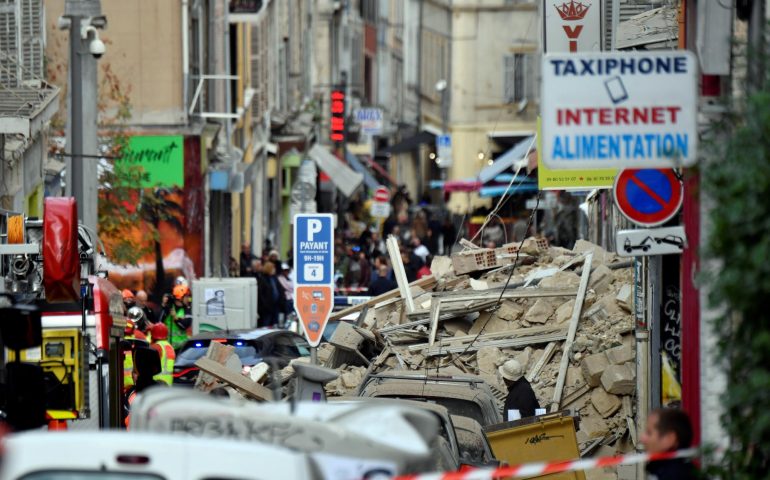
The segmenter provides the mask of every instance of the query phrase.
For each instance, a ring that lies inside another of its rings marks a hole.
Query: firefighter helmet
[[[189,288],[185,285],[177,285],[173,288],[172,292],[174,297],[178,300],[180,300],[190,293]]]
[[[168,329],[165,324],[161,323],[155,323],[151,328],[151,337],[153,341],[167,340],[168,336]]]
[[[134,306],[128,309],[127,315],[130,321],[137,323],[144,317],[144,312],[139,306]]]

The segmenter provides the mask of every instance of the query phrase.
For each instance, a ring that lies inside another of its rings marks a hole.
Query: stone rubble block
[[[609,268],[602,264],[593,269],[589,278],[589,287],[593,289],[598,294],[602,294],[608,291],[610,286],[614,280],[612,272]]]
[[[524,317],[528,322],[542,324],[546,323],[546,322],[554,312],[556,308],[551,300],[540,298],[535,303],[527,312]]]
[[[564,303],[556,309],[555,316],[555,320],[557,324],[561,324],[566,322],[571,319],[573,313],[575,302],[574,298]]]
[[[508,321],[514,321],[519,319],[523,315],[524,311],[524,307],[510,300],[505,300],[507,301],[502,302],[499,308],[496,313],[496,316],[501,319]]]
[[[539,282],[538,287],[549,289],[568,288],[577,288],[580,283],[580,277],[575,273],[571,271],[560,271],[551,276],[543,279]]]
[[[597,354],[591,355],[584,358],[581,363],[581,368],[584,378],[590,387],[598,387],[601,383],[601,378],[605,370],[609,365],[606,355],[602,352]]]
[[[632,286],[627,284],[622,285],[615,298],[619,306],[624,310],[629,313],[633,313],[634,301],[634,290]]]
[[[591,393],[591,403],[603,418],[608,418],[618,411],[621,407],[622,403],[619,397],[615,395],[607,393],[603,388],[594,388]]]
[[[626,345],[623,345],[609,349],[605,353],[607,358],[611,364],[618,365],[623,364],[629,362],[633,362],[635,359],[635,354],[633,348]]]
[[[604,389],[609,393],[620,395],[631,395],[635,392],[636,386],[634,369],[629,367],[629,363],[621,365],[611,365],[605,369],[601,376],[601,383]]]

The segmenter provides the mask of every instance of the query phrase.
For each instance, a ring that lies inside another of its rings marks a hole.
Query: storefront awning
[[[508,185],[492,186],[482,187],[479,192],[480,197],[484,198],[495,197],[500,197],[504,195],[511,195],[538,191],[538,187],[536,183],[514,183],[509,187]]]
[[[385,155],[403,153],[409,152],[415,150],[418,146],[422,144],[435,142],[435,135],[426,131],[422,131],[413,136],[405,139],[398,143],[397,143],[377,152],[377,155]]]
[[[505,172],[513,167],[517,161],[526,161],[525,157],[534,140],[534,136],[529,136],[522,140],[509,150],[495,160],[493,164],[484,168],[479,172],[478,179],[481,183],[486,183],[490,181],[500,174]]]
[[[377,189],[379,186],[379,182],[375,178],[369,171],[367,167],[360,161],[356,155],[346,151],[346,159],[353,170],[363,175],[363,180],[368,189],[373,190]]]
[[[346,197],[350,197],[362,183],[364,178],[362,174],[355,172],[344,163],[325,148],[317,144],[312,147],[308,153],[309,157],[314,161],[323,172],[327,174],[335,185]]]

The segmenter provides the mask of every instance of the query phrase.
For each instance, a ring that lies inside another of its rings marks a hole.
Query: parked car
[[[439,436],[439,421],[429,412],[402,404],[366,402],[346,403],[301,401],[293,402],[245,402],[241,399],[222,398],[204,394],[192,389],[152,387],[138,395],[132,406],[130,430],[136,432],[156,432],[210,440],[227,439],[248,446],[268,445],[311,456],[316,462],[324,478],[358,480],[370,478],[390,478],[397,475],[432,471],[436,461],[431,447]],[[233,479],[242,477],[221,474],[208,479]],[[260,471],[262,457],[256,457],[251,465]],[[285,478],[279,475],[263,474],[260,478]]]
[[[457,415],[451,415],[452,424],[454,425],[455,432],[457,439],[461,464],[474,467],[492,467],[500,465],[492,451],[487,438],[480,424],[475,420],[468,417]]]
[[[353,404],[360,403],[378,405],[389,405],[402,406],[408,408],[415,408],[429,412],[439,423],[439,434],[430,446],[433,463],[430,470],[437,471],[456,471],[461,467],[459,443],[449,412],[445,407],[434,403],[395,399],[359,397],[335,397],[328,400],[330,403],[341,404]]]
[[[384,398],[393,398],[432,402],[446,407],[450,414],[472,418],[484,426],[503,422],[501,411],[488,384],[480,377],[472,375],[426,375],[422,372],[413,371],[392,370],[378,373],[370,373],[363,379],[356,396]]]
[[[279,446],[223,439],[201,438],[180,435],[111,431],[35,432],[10,435],[3,440],[4,452],[0,475],[4,480],[192,480],[235,478],[245,480],[269,478],[319,480],[325,477],[318,471],[322,466],[310,455]]]
[[[263,361],[272,362],[278,370],[288,365],[290,361],[297,358],[310,356],[310,347],[304,337],[290,331],[266,328],[253,329],[209,332],[200,333],[191,337],[177,350],[174,368],[174,385],[190,385],[194,384],[198,374],[198,369],[195,365],[196,361],[205,355],[212,341],[235,347],[235,352],[245,367],[251,367]]]

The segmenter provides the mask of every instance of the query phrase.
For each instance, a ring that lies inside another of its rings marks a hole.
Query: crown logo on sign
[[[574,0],[570,0],[570,3],[565,2],[560,6],[554,5],[559,14],[564,21],[568,21],[583,20],[591,5],[586,5],[580,2],[576,3]]]

